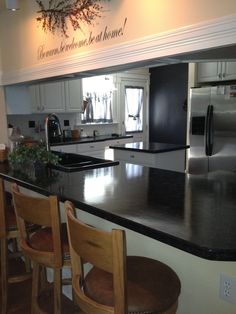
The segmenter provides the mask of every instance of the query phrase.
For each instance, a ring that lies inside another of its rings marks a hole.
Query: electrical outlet
[[[236,278],[230,277],[224,274],[221,274],[220,277],[220,298],[224,299],[226,301],[231,303],[236,304]]]

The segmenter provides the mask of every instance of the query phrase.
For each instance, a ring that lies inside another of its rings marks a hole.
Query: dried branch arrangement
[[[56,30],[60,29],[64,36],[68,37],[67,31],[68,29],[67,22],[70,22],[74,30],[81,30],[81,23],[91,25],[94,20],[101,17],[101,13],[103,9],[102,5],[99,3],[103,0],[53,0],[47,1],[47,7],[42,0],[36,0],[37,4],[39,5],[40,9],[37,13],[39,13],[39,17],[37,17],[37,21],[42,24],[42,28],[45,32],[48,31],[52,32],[54,34]]]

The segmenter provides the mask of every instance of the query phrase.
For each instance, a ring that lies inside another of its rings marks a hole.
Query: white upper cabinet
[[[65,81],[65,89],[66,107],[66,111],[69,112],[82,112],[83,95],[82,88],[82,80],[80,79],[73,79],[75,80],[71,80]]]
[[[218,81],[235,80],[236,78],[236,62],[203,62],[197,64],[197,68],[198,82],[211,82]]]
[[[28,86],[24,85],[14,85],[10,86],[6,86],[4,89],[5,91],[5,98],[6,102],[7,114],[30,114],[31,112],[31,105]]]
[[[223,78],[221,79],[229,80],[233,79],[232,80],[236,79],[236,62],[223,62],[224,66],[223,73]]]
[[[81,112],[83,98],[82,95],[82,87],[81,78],[76,80],[62,81],[58,81],[34,85],[30,86],[31,106],[32,112],[37,113],[65,112]]]
[[[30,92],[31,100],[32,112],[37,113],[65,112],[65,95],[64,84],[61,80],[60,82],[54,82],[46,83],[35,85],[30,86]]]

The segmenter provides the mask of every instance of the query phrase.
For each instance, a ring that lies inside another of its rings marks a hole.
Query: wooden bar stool
[[[29,257],[32,262],[33,268],[32,291],[32,302],[31,313],[44,313],[42,309],[40,309],[38,301],[42,288],[40,281],[41,267],[48,267],[53,269],[54,278],[53,283],[53,294],[54,304],[53,308],[55,314],[61,313],[62,284],[65,282],[62,279],[62,267],[71,265],[70,262],[69,248],[66,228],[66,224],[61,224],[60,220],[58,200],[56,196],[50,196],[47,198],[41,198],[29,196],[21,193],[17,184],[12,184],[12,192],[20,236],[20,245],[25,255]],[[41,226],[35,232],[29,233],[26,226],[26,223],[32,223]],[[68,280],[66,280],[65,284],[69,284]]]
[[[15,214],[13,206],[11,203],[11,194],[5,191],[4,185],[4,181],[0,178],[0,237],[1,271],[1,314],[7,314],[8,298],[8,285],[13,283],[17,283],[31,279],[30,265],[28,260],[26,259],[27,263],[24,268],[24,263],[21,258],[23,253],[18,250],[17,241],[19,239],[19,235],[17,227]],[[13,274],[11,275],[9,271],[9,260],[14,258],[19,260],[18,261],[22,269],[22,272]],[[12,245],[11,252],[8,247],[10,241]]]
[[[82,311],[86,314],[125,314],[130,313],[135,314],[171,314],[176,313],[181,286],[179,278],[171,268],[159,261],[144,257],[132,256],[126,256],[126,243],[124,230],[114,230],[107,232],[96,229],[82,223],[74,217],[74,208],[72,203],[66,201],[65,206],[70,247],[72,270],[72,285],[75,299]],[[85,275],[83,264],[84,260],[92,264],[93,268]]]

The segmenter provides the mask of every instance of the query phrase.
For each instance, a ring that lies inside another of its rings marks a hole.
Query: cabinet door
[[[40,102],[40,94],[39,85],[30,85],[29,87],[30,97],[31,111],[34,113],[38,113],[42,112],[42,110]]]
[[[82,80],[80,79],[76,79],[74,80],[70,80],[65,82],[65,86],[66,106],[66,111],[69,112],[82,112],[83,93],[82,92]]]
[[[127,143],[132,143],[133,141],[133,137],[129,137],[131,138],[123,138],[108,140],[105,142],[106,147],[117,145],[119,145]]]
[[[137,164],[145,166],[154,167],[155,165],[155,156],[156,155],[147,153],[131,151],[127,150],[122,150],[114,149],[114,159],[117,160],[124,161],[130,163]]]
[[[77,152],[78,154],[89,155],[93,154],[96,151],[103,151],[104,153],[105,147],[105,142],[93,142],[89,143],[77,144]]]
[[[198,82],[206,82],[217,81],[221,80],[222,72],[222,63],[220,62],[204,62],[202,63],[198,63],[197,68],[198,78]]]
[[[129,138],[114,139],[105,141],[105,159],[110,159],[114,160],[114,153],[115,149],[109,148],[109,146],[113,146],[128,143],[132,143],[133,141],[133,137]]]
[[[227,80],[229,80],[236,79],[236,62],[224,62],[224,70],[222,72],[222,79]]]
[[[45,112],[64,112],[65,110],[65,98],[64,83],[62,82],[49,82],[51,83],[40,84],[40,102],[42,107],[42,111]]]
[[[24,85],[13,85],[9,86],[4,87],[7,109],[7,114],[31,114],[31,108],[30,104],[31,104],[29,91],[28,86]]]

